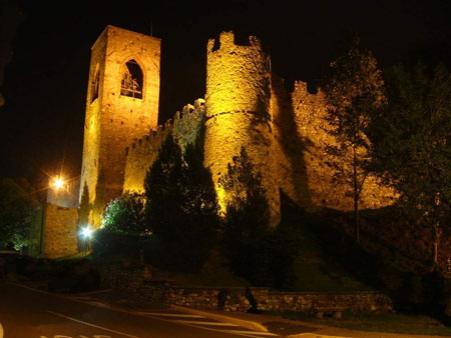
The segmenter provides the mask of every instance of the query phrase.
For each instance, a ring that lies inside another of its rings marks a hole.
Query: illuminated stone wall
[[[123,190],[126,157],[125,148],[135,140],[143,137],[158,125],[159,89],[160,83],[160,39],[111,26],[107,26],[92,48],[91,62],[86,107],[85,132],[80,199],[85,183],[88,187],[90,200],[95,207],[90,218],[92,225],[99,226],[102,209],[107,202],[121,194]],[[121,83],[127,62],[134,59],[141,69],[143,74],[142,98],[137,98],[121,95]],[[94,99],[94,84],[99,71],[98,97]]]
[[[343,180],[334,179],[334,169],[327,163],[335,163],[341,166],[345,166],[345,162],[326,153],[326,146],[337,145],[337,140],[328,131],[331,127],[326,120],[327,112],[326,98],[323,92],[312,94],[308,92],[306,83],[297,81],[291,96],[292,111],[296,129],[296,135],[299,139],[300,146],[299,150],[294,148],[288,151],[288,155],[294,156],[291,151],[301,151],[297,157],[302,160],[305,172],[293,172],[294,178],[292,182],[303,182],[302,190],[306,188],[305,194],[311,202],[307,206],[332,208],[344,211],[353,210],[353,198],[349,196],[350,188]],[[397,196],[395,192],[382,184],[373,176],[368,176],[365,181],[361,195],[361,209],[369,208],[373,209],[393,204]],[[290,187],[290,182],[284,182],[281,186],[285,188],[288,194],[296,198],[296,195],[292,193],[296,187]],[[280,134],[284,134],[289,126],[280,124]],[[304,205],[306,201],[300,198],[297,203]]]
[[[144,181],[148,171],[157,158],[159,150],[164,141],[172,132],[172,125],[165,124],[152,131],[150,134],[136,141],[126,150],[127,156],[125,170],[123,192],[134,193],[144,193]]]
[[[165,124],[160,126],[149,134],[133,143],[127,150],[127,157],[125,169],[124,183],[123,192],[131,192],[144,193],[144,181],[149,170],[157,158],[161,146],[169,135],[173,135],[176,141],[181,147],[183,152],[188,144],[194,144],[199,138],[204,123],[205,109],[205,100],[199,99],[194,102],[194,105],[189,104],[183,107],[182,111],[176,113],[174,119],[168,120]]]
[[[305,147],[304,140],[299,130],[291,101],[291,97],[285,87],[284,80],[273,74],[272,79],[270,106],[270,111],[273,123],[274,140],[272,150],[272,155],[277,166],[273,173],[278,185],[284,194],[299,205],[310,208],[311,204],[310,194],[307,182],[305,156]]]
[[[221,210],[224,211],[230,197],[218,183],[221,177],[227,173],[227,165],[231,163],[234,156],[239,156],[242,146],[246,150],[256,170],[262,174],[262,182],[267,191],[271,214],[271,224],[276,224],[279,217],[279,193],[277,185],[273,177],[274,166],[272,160],[271,147],[273,138],[269,111],[270,83],[270,60],[263,52],[259,41],[254,37],[249,37],[249,45],[244,46],[235,44],[233,32],[222,32],[217,42],[213,39],[209,40],[207,48],[206,125],[204,162],[205,166],[211,170]]]
[[[43,256],[47,258],[58,258],[77,254],[78,250],[77,243],[77,230],[78,212],[77,208],[64,208],[51,204],[47,204],[45,211],[43,241]]]
[[[321,91],[316,94],[309,93],[304,82],[296,82],[292,94],[286,90],[282,79],[271,73],[270,60],[255,37],[250,37],[247,45],[236,45],[233,32],[222,32],[218,40],[210,39],[207,46],[207,64],[206,97],[186,106],[164,125],[157,127],[158,115],[160,40],[152,37],[108,26],[93,46],[92,51],[87,101],[81,187],[88,186],[91,204],[96,206],[90,220],[95,225],[100,224],[101,211],[107,202],[124,192],[143,192],[145,175],[156,159],[162,143],[168,135],[173,135],[182,148],[204,135],[204,165],[211,170],[220,205],[223,212],[231,196],[222,189],[219,182],[235,156],[239,156],[242,148],[247,151],[255,169],[260,173],[269,203],[272,225],[277,224],[280,214],[280,190],[299,205],[309,208],[326,207],[342,210],[352,210],[352,197],[345,193],[350,189],[342,182],[333,179],[334,170],[327,164],[337,160],[326,153],[326,147],[338,143],[328,132],[326,99]],[[144,72],[144,91],[142,99],[119,95],[124,64],[131,59],[135,59]],[[394,191],[384,187],[373,177],[368,177],[363,189],[361,201],[361,208],[378,208],[392,203],[395,197]],[[93,100],[93,91],[96,74],[99,74],[99,97]]]

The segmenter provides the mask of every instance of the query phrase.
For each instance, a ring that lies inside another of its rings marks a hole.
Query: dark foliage
[[[83,190],[82,192],[79,210],[79,224],[84,225],[89,224],[89,214],[91,209],[89,193],[89,189],[86,182],[85,182],[83,186]]]
[[[97,259],[112,258],[116,256],[127,257],[133,259],[139,260],[145,247],[152,239],[148,236],[144,236],[122,233],[111,231],[107,228],[102,228],[104,229],[97,230],[91,242],[93,256]]]
[[[148,205],[146,213],[147,221],[152,227],[154,235],[159,244],[159,251],[152,250],[154,256],[150,258],[153,263],[163,268],[179,271],[195,271],[199,270],[208,257],[215,242],[218,223],[216,197],[209,170],[203,168],[202,148],[199,142],[194,145],[189,145],[183,155],[180,147],[172,137],[168,137],[160,150],[159,157],[148,173],[145,183]]]
[[[39,203],[33,192],[29,183],[24,179],[16,181],[9,179],[2,179],[0,182],[0,247],[12,247],[18,251],[29,244],[30,234],[32,228],[35,224],[38,213]]]
[[[370,159],[368,155],[371,145],[366,134],[368,126],[376,113],[385,101],[384,84],[381,71],[378,67],[377,62],[371,52],[362,50],[359,45],[358,40],[355,40],[348,52],[331,63],[329,74],[324,82],[324,88],[329,105],[328,109],[327,120],[330,127],[326,130],[337,139],[337,144],[330,144],[325,150],[336,159],[329,164],[335,172],[335,179],[348,187],[347,194],[353,198],[354,206],[354,223],[356,240],[360,242],[360,227],[359,220],[360,198],[364,183],[368,174],[368,164]]]
[[[246,279],[252,284],[258,286],[273,286],[279,288],[289,288],[293,276],[292,265],[296,251],[294,243],[296,237],[291,234],[287,226],[280,226],[276,229],[271,229],[268,224],[269,216],[269,208],[261,182],[260,174],[255,172],[244,147],[239,156],[233,159],[233,163],[229,164],[227,175],[222,178],[221,185],[232,197],[227,208],[222,234],[221,247],[224,255],[228,260],[232,271],[237,275]]]
[[[373,155],[375,168],[386,183],[393,184],[400,194],[398,204],[403,212],[411,221],[414,231],[421,232],[420,227],[428,227],[433,234],[434,240],[430,243],[431,251],[429,259],[433,265],[437,264],[439,243],[442,233],[449,234],[451,188],[451,75],[444,66],[440,65],[432,69],[419,64],[409,70],[401,65],[393,67],[387,76],[388,103],[371,126],[371,135],[374,142]]]

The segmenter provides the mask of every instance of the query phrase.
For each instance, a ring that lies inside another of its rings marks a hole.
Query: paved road
[[[121,337],[140,338],[210,338],[277,337],[271,333],[257,332],[242,328],[231,323],[219,323],[201,316],[191,315],[169,311],[158,310],[139,313],[115,310],[110,308],[97,306],[65,297],[24,287],[16,284],[0,284],[0,338],[117,338]]]

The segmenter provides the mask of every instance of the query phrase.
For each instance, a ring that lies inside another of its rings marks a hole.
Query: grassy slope
[[[320,320],[302,313],[283,313],[282,316],[288,319],[299,320],[355,330],[375,332],[398,333],[407,334],[428,335],[451,336],[451,327],[445,325],[436,319],[423,315],[414,315],[390,313],[391,314],[376,314],[364,313],[356,314],[345,312],[342,319],[339,320],[331,318]]]

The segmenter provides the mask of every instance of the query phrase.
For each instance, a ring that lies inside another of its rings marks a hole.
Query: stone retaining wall
[[[382,293],[368,291],[340,293],[306,292],[279,292],[264,288],[260,288],[196,287],[184,287],[175,285],[168,282],[151,279],[149,274],[140,269],[136,270],[128,270],[108,269],[104,271],[104,283],[113,288],[126,292],[132,297],[142,302],[154,302],[178,305],[196,308],[205,309],[244,312],[251,308],[252,303],[256,304],[258,310],[267,311],[284,311],[307,312],[313,311],[319,307],[338,307],[352,311],[369,311],[388,312],[392,310],[393,306],[391,299]]]
[[[226,311],[235,311],[244,312],[251,308],[251,303],[254,301],[258,309],[265,311],[282,311],[309,312],[319,307],[338,307],[353,311],[375,311],[386,312],[392,310],[392,302],[388,297],[378,292],[327,293],[313,292],[277,292],[264,288],[251,288],[247,291],[243,288],[189,288],[172,286],[166,291],[165,296],[167,301],[172,304],[207,309],[222,309]],[[224,300],[222,305],[220,299]]]

